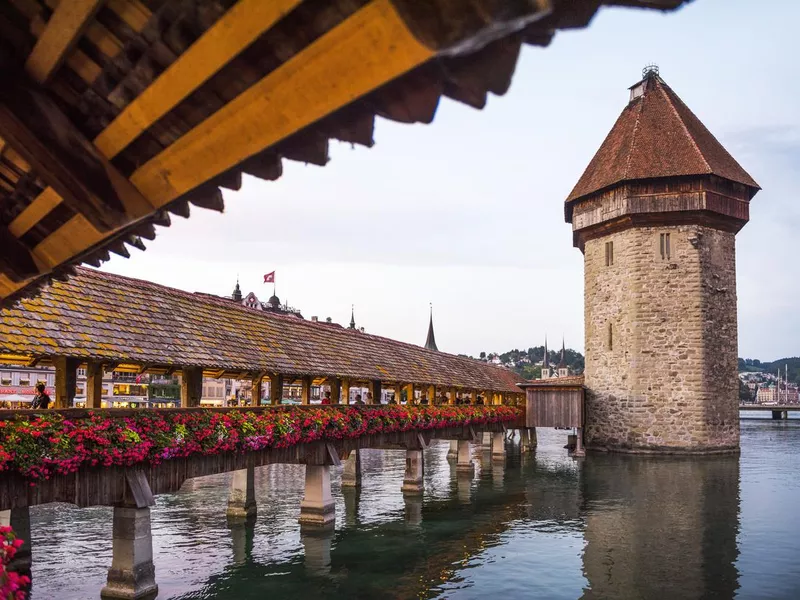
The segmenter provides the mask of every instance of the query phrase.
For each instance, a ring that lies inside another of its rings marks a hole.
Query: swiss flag
[[[275,281],[275,271],[269,273],[264,275],[264,283],[274,283]]]

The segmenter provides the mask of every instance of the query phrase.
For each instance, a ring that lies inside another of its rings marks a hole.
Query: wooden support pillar
[[[261,403],[262,388],[263,384],[263,374],[253,378],[252,381],[251,392],[251,406],[259,407]]]
[[[78,359],[63,357],[57,357],[54,361],[56,371],[55,384],[55,408],[72,408],[76,392],[77,374],[77,370],[79,363]]]
[[[394,386],[394,397],[395,403],[399,405],[401,402],[401,398],[403,386],[403,384],[398,382]]]
[[[493,404],[493,394],[490,390],[486,390],[483,395],[484,406],[485,405],[489,406]]]
[[[272,405],[277,405],[281,404],[283,395],[283,374],[274,374],[270,376],[270,401]]]
[[[427,387],[427,400],[428,405],[433,405],[435,402],[436,397],[435,396],[436,390],[435,386],[432,385]]]
[[[350,404],[350,381],[347,379],[341,379],[341,391],[340,402],[344,404]]]
[[[340,404],[341,402],[340,387],[341,389],[341,381],[337,378],[329,378],[328,381],[330,389],[331,399],[331,404]]]
[[[456,403],[456,397],[457,393],[456,388],[450,388],[450,394],[448,402],[448,404],[453,405]]]
[[[414,388],[414,384],[407,384],[405,388],[406,389],[407,405],[411,405],[415,404]]]
[[[381,404],[381,395],[382,385],[380,380],[374,380],[370,382],[370,392],[372,396],[371,401],[366,403],[377,404]]]
[[[202,380],[203,376],[201,367],[183,367],[181,378],[181,408],[199,407],[202,394]]]
[[[102,363],[95,361],[87,361],[86,368],[87,381],[86,384],[86,409],[100,409],[102,406],[103,384],[103,379],[104,371]]]
[[[470,403],[473,405],[477,405],[477,390],[472,390],[470,393]]]
[[[301,378],[301,405],[310,405],[312,378],[309,376],[305,376]]]

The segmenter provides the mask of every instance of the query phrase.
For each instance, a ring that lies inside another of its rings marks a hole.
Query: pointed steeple
[[[351,305],[351,320],[349,325],[349,329],[353,329],[354,330],[356,329],[356,325],[354,317],[354,305]]]
[[[545,336],[544,347],[543,368],[545,368],[549,367],[548,347],[547,342],[547,336]]]
[[[241,291],[238,276],[237,279],[235,287],[233,293],[231,297],[234,301],[238,302],[242,302],[242,295]]]
[[[565,342],[563,336],[562,338],[562,349],[560,357],[560,361],[558,367],[560,369],[566,368],[565,347]]]
[[[424,348],[431,350],[438,351],[438,348],[436,344],[435,339],[432,317],[432,306],[431,304],[429,326],[426,340]]]

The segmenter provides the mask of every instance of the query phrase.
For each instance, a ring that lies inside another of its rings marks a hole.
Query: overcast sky
[[[370,332],[422,345],[426,335],[429,303],[433,303],[437,341],[442,351],[474,354],[540,345],[546,333],[555,346],[564,334],[568,346],[583,350],[582,254],[572,247],[570,226],[564,222],[562,203],[628,101],[628,87],[639,80],[644,64],[656,62],[664,79],[763,188],[751,204],[751,221],[737,237],[740,356],[772,359],[799,354],[800,317],[795,300],[799,288],[795,236],[800,226],[800,122],[798,74],[800,3],[776,0],[755,4],[750,0],[697,0],[680,11],[668,14],[619,8],[602,10],[588,29],[558,34],[549,48],[524,48],[510,91],[503,97],[492,97],[483,112],[443,99],[433,124],[409,126],[378,120],[372,150],[333,143],[329,165],[323,168],[284,161],[284,177],[273,183],[246,177],[240,192],[225,192],[226,214],[194,209],[189,221],[176,217],[145,252],[111,260],[104,269],[189,290],[230,295],[238,274],[244,294],[252,290],[265,301],[273,287],[261,283],[264,272],[277,271],[277,294],[304,313],[347,323],[354,303],[357,324]]]

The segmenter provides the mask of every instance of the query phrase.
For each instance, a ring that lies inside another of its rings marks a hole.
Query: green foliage
[[[536,364],[542,362],[544,355],[544,346],[531,347],[526,350],[513,349],[503,353],[481,352],[480,359],[489,361],[498,356],[503,365],[507,366],[527,379],[538,379],[541,375],[541,366]],[[574,374],[582,374],[585,365],[584,355],[572,349],[565,349],[565,362]],[[551,366],[555,367],[560,363],[561,350],[548,350],[548,358]]]

